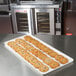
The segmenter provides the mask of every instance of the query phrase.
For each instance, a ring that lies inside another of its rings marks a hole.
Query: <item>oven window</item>
[[[37,25],[38,33],[50,33],[50,22],[49,19],[50,21],[49,17],[49,13],[42,12],[38,12],[40,13],[37,13]]]
[[[28,20],[27,13],[16,13],[17,24],[18,32],[29,32],[28,24]]]

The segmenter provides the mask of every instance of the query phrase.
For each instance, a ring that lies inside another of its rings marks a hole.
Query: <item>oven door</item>
[[[48,34],[55,35],[54,21],[54,9],[47,9],[43,8],[45,9],[42,8],[40,9],[35,9],[35,13],[36,25],[36,33],[39,34]]]
[[[12,14],[13,25],[14,33],[22,33],[29,34],[33,34],[32,25],[32,21],[31,14],[30,14],[32,10],[30,9],[15,9],[11,10],[14,11]]]

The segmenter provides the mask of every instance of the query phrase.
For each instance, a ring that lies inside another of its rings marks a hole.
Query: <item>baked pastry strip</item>
[[[47,72],[49,70],[48,66],[45,65],[36,58],[33,56],[28,52],[20,46],[15,43],[17,42],[11,41],[13,42],[8,42],[8,46],[9,46],[13,49],[18,53],[26,60],[36,68],[38,69],[42,72]]]
[[[24,39],[29,42],[30,42],[38,48],[49,55],[50,56],[54,58],[62,64],[64,64],[68,63],[68,59],[61,55],[60,55],[49,48],[40,42],[30,36],[25,36]]]
[[[27,50],[30,50],[35,48],[24,40],[22,39],[17,39],[14,41],[18,44],[19,44]]]
[[[43,54],[44,53],[39,50],[35,48],[31,49],[30,48],[32,48],[33,46],[29,44],[30,47],[29,50],[30,54],[31,53],[40,59],[45,63],[50,66],[50,67],[54,69],[60,66],[59,63],[48,57],[47,55]],[[21,39],[17,39],[14,41],[17,41],[15,42],[19,44],[26,49],[26,45],[24,45],[24,44],[28,43],[24,41],[26,40]],[[21,42],[21,43],[20,44],[20,42]]]

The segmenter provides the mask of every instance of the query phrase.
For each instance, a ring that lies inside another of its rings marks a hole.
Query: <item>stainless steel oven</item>
[[[32,24],[33,20],[31,17],[32,17],[32,10],[31,9],[21,8],[14,8],[16,9],[12,9],[12,15],[13,27],[14,33],[20,33],[33,34],[33,29],[32,31],[33,27],[32,29],[33,22]]]
[[[44,34],[57,35],[61,35],[61,30],[62,32],[61,27],[61,9],[59,5],[60,4],[50,4],[49,2],[42,4],[43,3],[38,4],[38,2],[36,3],[37,2],[33,2],[35,3],[29,2],[30,3],[26,2],[24,3],[23,3],[20,5],[11,5],[12,14],[12,18],[13,22],[14,33],[22,33],[37,34]]]

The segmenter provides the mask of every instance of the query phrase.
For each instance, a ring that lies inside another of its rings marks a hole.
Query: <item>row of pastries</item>
[[[66,64],[68,61],[68,59],[63,56],[59,54],[53,50],[49,48],[42,43],[35,39],[30,36],[25,36],[24,39],[29,42],[31,43],[44,52],[49,55],[49,56],[54,58],[62,64]]]
[[[8,46],[9,46],[13,49],[27,61],[37,69],[41,71],[42,72],[47,72],[49,69],[49,67],[53,69],[55,69],[61,65],[59,64],[64,64],[68,63],[68,59],[54,51],[55,50],[52,50],[46,46],[42,43],[35,39],[30,36],[25,36],[24,39],[18,38],[14,41],[12,41],[8,42]]]

